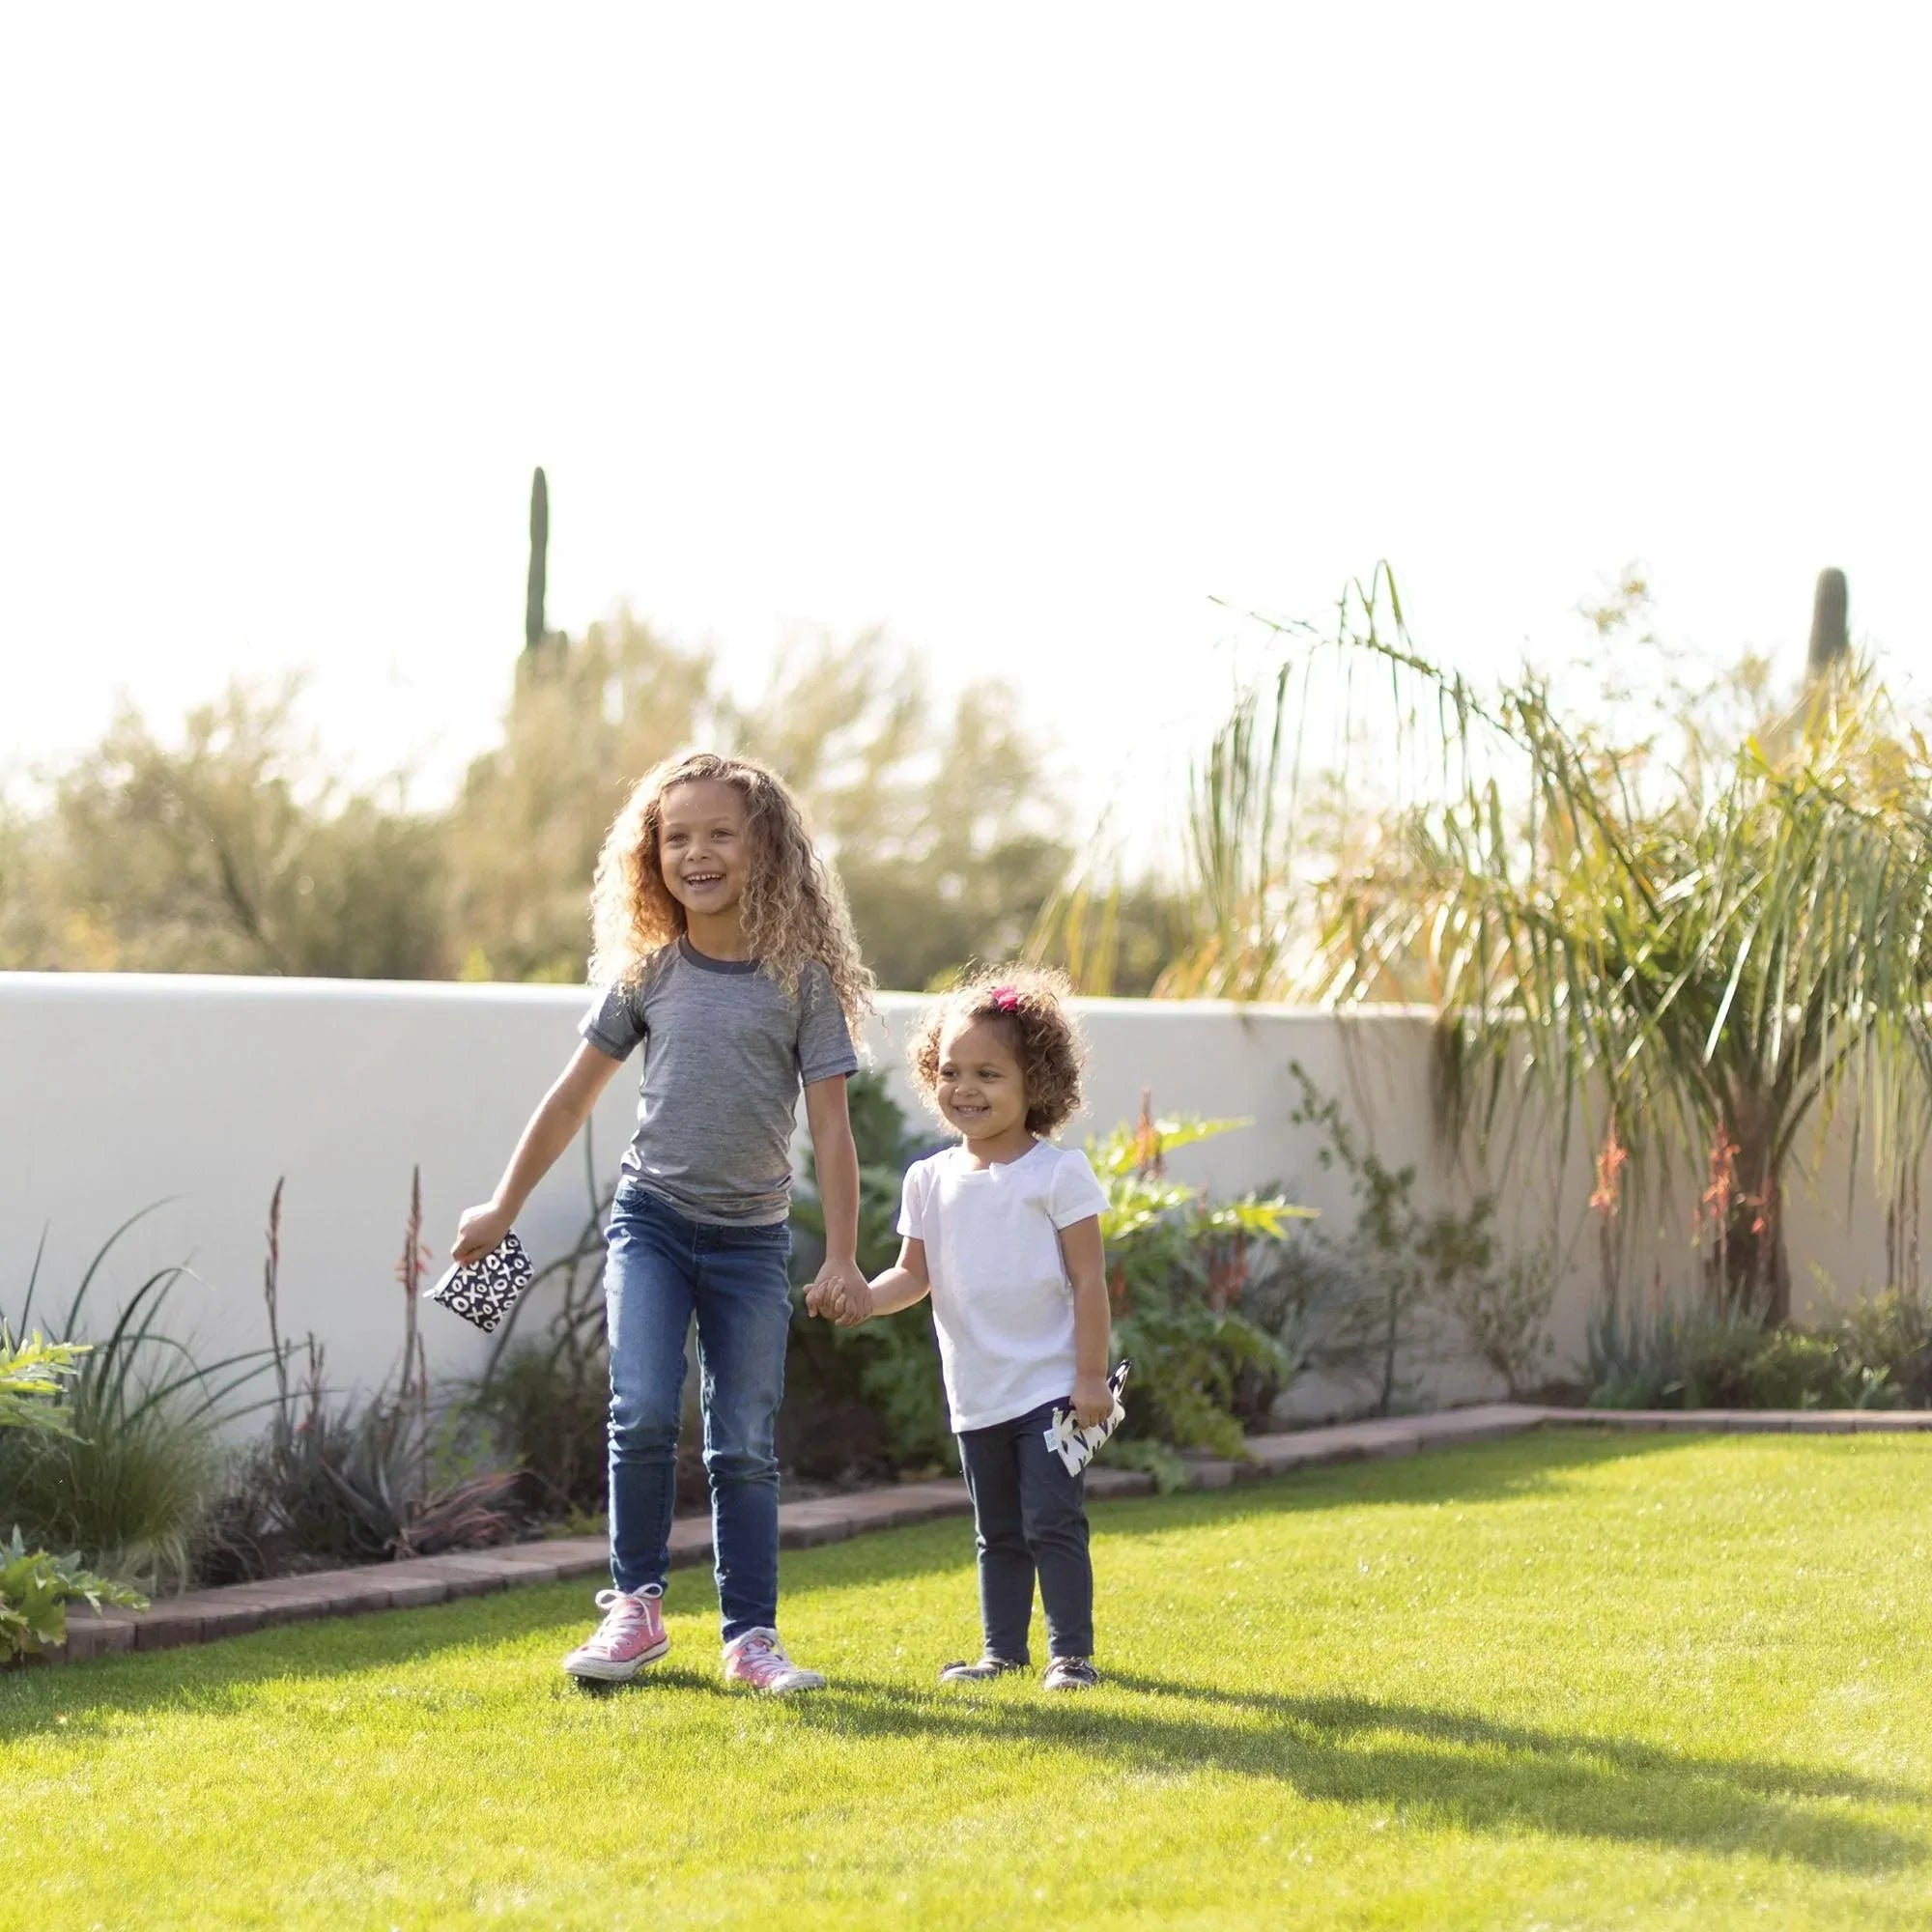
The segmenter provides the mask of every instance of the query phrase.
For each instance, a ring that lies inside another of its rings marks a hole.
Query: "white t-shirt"
[[[1057,1232],[1103,1211],[1108,1202],[1084,1153],[1041,1142],[1016,1160],[978,1170],[956,1145],[913,1165],[905,1175],[898,1233],[923,1242],[946,1390],[953,1428],[959,1433],[992,1426],[1070,1395],[1076,1372],[1075,1329],[1071,1290]]]

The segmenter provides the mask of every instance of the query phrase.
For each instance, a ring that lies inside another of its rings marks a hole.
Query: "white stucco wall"
[[[372,1385],[390,1372],[401,1341],[401,1295],[395,1279],[413,1164],[421,1166],[427,1236],[440,1256],[463,1206],[487,1196],[530,1109],[571,1053],[585,995],[568,988],[131,976],[0,975],[0,1313],[17,1323],[28,1271],[44,1230],[38,1316],[60,1311],[105,1236],[136,1210],[163,1202],[122,1239],[95,1289],[90,1324],[98,1331],[154,1269],[187,1261],[195,1275],[176,1290],[171,1326],[206,1350],[228,1351],[267,1341],[261,1289],[264,1221],[276,1178],[285,1177],[280,1289],[284,1334],[313,1330],[326,1342],[330,1383]],[[1342,1019],[1321,1012],[1201,1003],[1082,1002],[1093,1048],[1089,1115],[1071,1133],[1132,1117],[1147,1087],[1158,1111],[1252,1117],[1252,1127],[1175,1157],[1174,1172],[1227,1191],[1275,1180],[1332,1217],[1350,1218],[1344,1182],[1317,1167],[1313,1136],[1291,1123],[1297,1058],[1324,1090],[1344,1094],[1386,1160],[1418,1164],[1425,1200],[1462,1196],[1430,1127],[1428,1016],[1386,1010]],[[1809,1264],[1818,1259],[1846,1292],[1883,1281],[1884,1215],[1848,1184],[1845,1150],[1833,1147],[1820,1187],[1790,1204],[1799,1304],[1816,1298]],[[569,1246],[587,1211],[582,1150],[561,1160],[519,1224],[539,1261]],[[1556,1203],[1574,1236],[1588,1193],[1587,1159],[1579,1148],[1567,1175],[1526,1179],[1512,1207],[1521,1226],[1542,1233]],[[1561,1353],[1577,1355],[1597,1274],[1594,1240],[1578,1240],[1552,1325]],[[614,1080],[591,1125],[598,1172],[608,1179],[630,1130],[636,1076]],[[489,1346],[464,1323],[430,1313],[425,1325],[433,1369],[445,1376],[474,1371]],[[889,995],[868,1050],[892,1071],[907,1105],[898,1040],[919,1000]],[[1444,1397],[1481,1392],[1482,1379],[1457,1370],[1437,1381]],[[1676,1236],[1663,1251],[1681,1273],[1687,1256]]]

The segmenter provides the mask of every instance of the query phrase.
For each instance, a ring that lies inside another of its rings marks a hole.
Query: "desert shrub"
[[[1421,1369],[1450,1353],[1466,1353],[1485,1363],[1513,1396],[1539,1381],[1552,1352],[1546,1323],[1555,1286],[1554,1250],[1546,1242],[1523,1254],[1508,1254],[1497,1227],[1494,1196],[1482,1194],[1465,1208],[1426,1211],[1414,1203],[1415,1168],[1392,1168],[1353,1134],[1337,1099],[1321,1092],[1298,1062],[1290,1066],[1300,1093],[1291,1120],[1321,1131],[1317,1162],[1347,1174],[1357,1208],[1353,1225],[1342,1234],[1316,1226],[1285,1256],[1272,1306],[1300,1340],[1311,1365],[1361,1388],[1378,1414],[1417,1405],[1423,1398]]]
[[[608,1368],[602,1350],[581,1356],[548,1339],[527,1342],[507,1354],[470,1397],[475,1414],[491,1429],[506,1459],[518,1468],[521,1492],[533,1511],[551,1518],[603,1510],[607,1500]]]
[[[1724,1406],[1740,1402],[1747,1387],[1748,1366],[1766,1340],[1761,1321],[1752,1315],[1663,1298],[1652,1307],[1605,1305],[1592,1318],[1587,1334],[1587,1362],[1592,1405],[1605,1407]]]

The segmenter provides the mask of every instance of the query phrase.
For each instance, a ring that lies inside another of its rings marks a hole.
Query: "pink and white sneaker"
[[[629,1681],[643,1667],[665,1657],[670,1644],[664,1628],[661,1606],[662,1588],[648,1586],[635,1595],[611,1589],[599,1592],[594,1602],[606,1612],[597,1632],[563,1660],[562,1669],[576,1678],[613,1683]]]
[[[742,1634],[724,1648],[723,1673],[726,1683],[738,1683],[772,1695],[821,1690],[827,1687],[827,1679],[820,1673],[798,1666],[789,1658],[775,1629],[757,1628]]]

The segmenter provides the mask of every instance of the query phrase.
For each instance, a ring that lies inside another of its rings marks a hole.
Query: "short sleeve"
[[[923,1163],[917,1163],[906,1172],[902,1186],[901,1208],[896,1231],[902,1238],[925,1240],[924,1197]]]
[[[1103,1213],[1108,1206],[1108,1198],[1097,1179],[1084,1151],[1076,1150],[1062,1151],[1053,1176],[1049,1197],[1050,1217],[1056,1229],[1063,1230],[1078,1222]]]
[[[599,995],[582,1020],[578,1030],[582,1038],[600,1052],[616,1061],[626,1060],[648,1032],[631,989],[615,984]]]
[[[796,1055],[800,1085],[857,1072],[859,1064],[844,1017],[825,968],[815,961],[808,964],[800,980],[800,1012]]]

